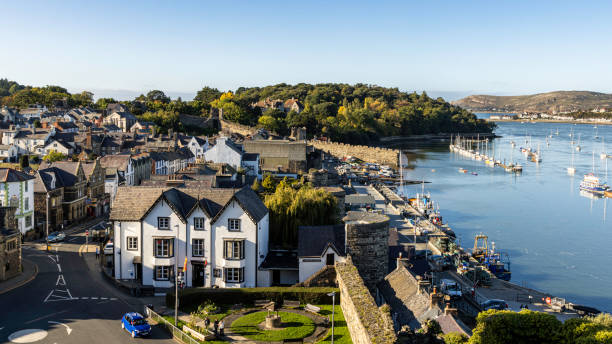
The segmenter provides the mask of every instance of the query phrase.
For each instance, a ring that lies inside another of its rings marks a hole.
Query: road
[[[39,272],[35,279],[28,284],[0,295],[0,307],[2,314],[0,318],[0,343],[85,343],[89,344],[100,343],[129,343],[149,341],[153,338],[155,343],[176,343],[163,328],[154,327],[151,337],[144,339],[133,339],[120,325],[121,316],[126,312],[133,311],[144,312],[141,300],[131,297],[116,289],[106,281],[99,271],[89,270],[82,256],[79,255],[79,249],[85,242],[84,230],[68,235],[65,242],[53,245],[49,253],[40,250],[31,245],[23,245],[23,257],[38,264]]]

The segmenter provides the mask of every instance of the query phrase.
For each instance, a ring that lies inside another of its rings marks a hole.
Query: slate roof
[[[298,257],[321,257],[330,244],[338,254],[344,256],[345,254],[345,226],[341,224],[337,225],[317,226],[300,226],[298,230]]]
[[[406,268],[404,264],[399,264],[399,267],[387,275],[381,283],[379,283],[378,287],[387,303],[389,304],[393,313],[397,314],[396,320],[399,326],[408,325],[414,330],[421,328],[421,322],[430,318],[434,318],[442,312],[438,307],[430,308],[430,301],[427,293],[418,293],[418,282],[411,272]]]
[[[232,200],[236,200],[254,222],[259,222],[269,211],[253,190],[247,187],[240,190],[227,189],[178,188],[160,187],[120,187],[117,191],[110,217],[111,220],[126,221],[138,221],[145,217],[157,202],[161,200],[166,201],[184,222],[192,211],[199,207],[212,219],[210,223],[214,223],[224,208],[228,206]]]
[[[79,181],[77,177],[80,162],[66,161],[57,161],[50,164],[44,161],[39,165],[39,169],[46,169],[52,167],[57,169],[57,174],[61,177],[63,186],[72,186]]]
[[[78,126],[71,122],[57,122],[57,124],[55,124],[63,130],[70,129],[78,129]]]
[[[131,158],[130,154],[117,154],[115,155],[107,155],[101,158],[100,162],[103,168],[115,168],[121,171],[127,171],[128,163]]]
[[[472,333],[471,329],[464,323],[459,319],[449,314],[444,314],[435,319],[439,323],[442,330],[445,334],[453,332],[465,334],[466,336],[471,337]]]
[[[19,171],[9,168],[0,168],[0,182],[19,182],[34,179],[34,177],[30,175],[23,172]]]
[[[292,251],[270,251],[260,266],[261,269],[289,270],[299,270],[299,265],[298,258],[296,252]]]
[[[257,161],[258,157],[259,157],[259,153],[244,153],[242,157],[242,160],[245,161],[253,161],[253,162]]]
[[[96,163],[94,162],[82,162],[82,166],[84,173],[87,178],[89,178],[93,172],[95,168]]]
[[[113,124],[107,124],[102,126],[109,131],[121,131],[121,128]]]
[[[49,168],[39,169],[36,174],[34,185],[34,193],[44,193],[64,186],[64,182],[62,176],[66,173],[61,170],[55,167],[51,167]],[[54,189],[51,187],[51,183],[54,176],[56,181]]]

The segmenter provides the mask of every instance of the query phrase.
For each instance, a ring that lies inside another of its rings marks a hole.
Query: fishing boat
[[[584,176],[583,180],[580,184],[580,190],[587,191],[596,194],[604,195],[604,193],[610,188],[606,184],[601,182],[599,178],[592,173],[589,173]]]
[[[491,243],[491,248],[489,249],[487,236],[483,234],[478,234],[475,238],[474,247],[472,251],[472,257],[485,267],[488,271],[499,279],[510,281],[511,277],[510,264],[509,256],[505,253],[500,252],[496,252],[494,242]]]

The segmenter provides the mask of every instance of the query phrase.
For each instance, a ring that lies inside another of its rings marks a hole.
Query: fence
[[[169,322],[161,316],[149,308],[145,306],[145,312],[148,318],[149,318],[164,326],[167,331],[172,334],[173,338],[177,339],[183,343],[188,344],[201,344],[201,342],[193,338]]]

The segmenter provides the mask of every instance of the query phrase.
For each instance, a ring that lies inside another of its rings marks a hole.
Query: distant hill
[[[612,108],[612,94],[584,91],[557,91],[532,95],[514,96],[472,95],[451,103],[453,104],[472,111],[479,112],[485,112],[489,111],[500,112],[521,112],[525,111],[530,112],[563,112],[588,111],[598,108]]]

